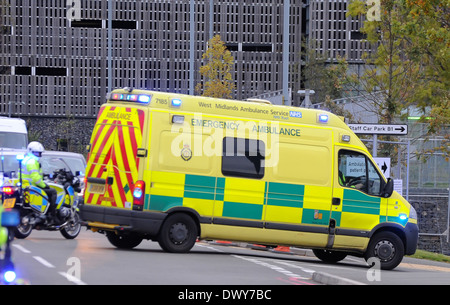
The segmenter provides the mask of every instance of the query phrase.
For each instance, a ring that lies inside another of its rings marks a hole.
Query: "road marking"
[[[27,253],[28,254],[32,252],[22,246],[17,244],[12,244],[12,246],[24,253]]]
[[[310,280],[310,278],[304,277],[294,273],[281,267],[265,262],[259,260],[238,255],[232,255],[230,256],[234,257],[254,263],[262,266],[267,267],[284,275],[288,277],[289,281],[296,282],[299,284],[310,285],[314,285],[313,283],[305,282],[300,280]]]
[[[45,266],[49,268],[54,268],[56,267],[41,257],[39,256],[33,256],[33,258]]]
[[[218,252],[222,252],[222,253],[225,251],[218,249],[217,249],[213,247],[205,245],[199,244],[198,243],[195,245],[203,248],[205,248]]]
[[[290,263],[281,261],[280,261],[277,263],[285,265],[290,267],[299,269],[306,273],[310,273],[311,274],[315,272],[315,270],[310,269]]]
[[[63,272],[59,272],[59,274],[66,278],[69,281],[74,283],[78,285],[87,285],[87,284],[76,277],[73,276],[67,273]]]
[[[428,265],[416,264],[406,263],[402,263],[398,266],[415,269],[429,270],[432,271],[437,271],[450,272],[450,268],[437,266]]]

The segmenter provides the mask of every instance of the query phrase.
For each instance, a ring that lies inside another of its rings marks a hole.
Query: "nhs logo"
[[[302,118],[302,113],[298,111],[289,111],[289,116],[291,117]]]

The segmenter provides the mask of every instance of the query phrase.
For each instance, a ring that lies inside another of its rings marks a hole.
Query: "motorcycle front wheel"
[[[24,221],[24,219],[22,219],[20,224],[17,226],[13,228],[14,236],[19,239],[24,239],[28,237],[31,233],[33,228],[33,225],[27,221]]]
[[[60,230],[61,234],[67,239],[73,239],[77,237],[81,230],[81,225],[80,218],[78,212],[75,212],[74,215],[70,221],[65,227]]]

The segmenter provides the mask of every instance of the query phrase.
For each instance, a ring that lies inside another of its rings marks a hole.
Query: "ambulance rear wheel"
[[[169,216],[164,222],[160,230],[158,237],[158,242],[162,249],[167,252],[178,253],[184,253],[189,251],[194,245],[196,241],[198,234],[197,225],[193,218],[186,214],[178,213]]]
[[[342,252],[327,250],[317,249],[313,249],[313,252],[316,257],[325,262],[330,263],[335,263],[344,259],[347,255],[346,253]]]
[[[387,231],[383,231],[376,234],[372,237],[370,241],[366,252],[364,257],[368,263],[372,266],[377,265],[377,262],[372,259],[373,258],[379,261],[379,265],[382,270],[389,270],[393,269],[399,265],[403,258],[404,254],[404,245],[400,237],[396,234],[392,232]]]
[[[106,234],[108,240],[111,244],[120,249],[131,249],[137,246],[142,242],[143,238],[140,236],[136,234],[131,233],[123,234],[117,234],[114,232],[107,231]]]

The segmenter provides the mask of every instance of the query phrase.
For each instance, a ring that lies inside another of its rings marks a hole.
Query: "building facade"
[[[114,0],[75,0],[68,6],[65,1],[33,0],[10,0],[2,2],[1,15],[3,32],[0,50],[0,114],[27,117],[55,117],[94,118],[104,100],[108,89],[128,87],[183,93],[189,93],[191,49],[190,12],[190,0]],[[202,63],[201,56],[206,50],[207,41],[214,34],[219,34],[230,50],[235,59],[234,79],[236,84],[235,98],[244,99],[267,92],[280,90],[282,85],[283,0],[194,0],[194,84],[200,81],[199,68]],[[290,1],[290,61],[298,60],[301,35],[301,1]],[[108,38],[108,3],[112,3],[111,42]]]

